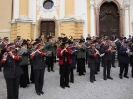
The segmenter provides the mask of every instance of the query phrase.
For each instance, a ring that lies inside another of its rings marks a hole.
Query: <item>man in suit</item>
[[[105,43],[101,48],[100,50],[102,54],[103,52],[104,54],[103,58],[104,64],[104,66],[103,69],[104,67],[103,72],[103,79],[106,80],[108,79],[106,78],[113,80],[113,79],[110,75],[111,66],[112,56],[110,45],[110,41],[108,40],[106,40]],[[106,72],[107,72],[107,73],[106,74]]]
[[[123,73],[124,71],[124,76],[125,78],[129,78],[128,75],[128,67],[130,60],[129,55],[128,55],[130,51],[130,49],[128,47],[128,41],[126,41],[125,40],[124,45],[121,46],[119,50],[120,56],[119,62],[120,64],[120,72],[119,76],[121,80],[123,77]]]

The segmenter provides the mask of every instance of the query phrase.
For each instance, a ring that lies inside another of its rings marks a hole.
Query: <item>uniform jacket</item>
[[[121,46],[119,50],[120,56],[120,61],[118,61],[122,64],[129,64],[130,59],[128,54],[126,53],[127,49],[125,46]]]
[[[18,56],[14,56],[14,59],[12,56],[8,55],[6,60],[2,59],[1,61],[4,65],[3,64],[4,68],[4,77],[7,78],[15,78],[21,75],[23,72],[20,66],[20,64],[19,64],[22,59],[23,58],[18,58]]]
[[[97,55],[95,50],[89,49],[87,55],[88,53],[88,61],[89,59],[88,63],[92,64],[91,63],[93,64],[97,64],[96,63],[98,60],[98,55]]]
[[[86,47],[85,46],[81,48],[79,47],[77,47],[78,53],[77,54],[77,58],[86,58]]]
[[[44,58],[45,54],[44,52],[38,53],[37,51],[34,56],[31,56],[32,61],[33,65],[32,63],[33,67],[33,69],[44,69],[46,65],[45,64]]]
[[[57,46],[56,45],[51,43],[52,42],[47,42],[45,46],[45,50],[48,51],[49,51],[53,52],[49,54],[48,55],[47,57],[52,57],[52,54],[53,53],[53,56],[57,56],[56,55]]]
[[[101,45],[100,52],[102,55],[104,53],[103,59],[106,60],[112,60],[112,55],[111,51],[108,50],[109,46],[107,46],[103,45],[102,47]]]
[[[77,49],[76,47],[72,47],[71,50],[74,51],[73,54],[71,56],[72,60],[71,69],[75,69],[76,67],[76,61],[77,51],[74,50],[78,50]]]
[[[57,56],[59,59],[59,66],[63,65],[65,61],[65,51],[61,56],[61,50],[62,52],[63,48],[59,47],[57,51]],[[72,56],[72,50],[69,48],[67,48],[68,53],[67,51],[66,56],[67,54],[67,60],[68,64],[72,64],[72,59],[71,54]]]

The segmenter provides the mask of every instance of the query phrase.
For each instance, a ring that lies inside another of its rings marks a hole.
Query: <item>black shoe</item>
[[[83,72],[81,75],[85,75]]]
[[[40,91],[40,94],[44,94],[44,92],[42,91]]]
[[[93,80],[96,81],[96,79]]]
[[[70,88],[70,86],[68,85],[66,85],[64,86]]]
[[[89,81],[92,83],[94,83],[94,81],[92,80]]]
[[[117,67],[115,66],[111,66],[115,68]]]
[[[61,88],[65,89],[65,86],[62,85]]]
[[[80,77],[82,74],[79,74]]]
[[[126,78],[130,78],[128,76],[124,76]]]
[[[50,72],[50,70],[47,71]]]
[[[39,94],[40,96],[40,92],[36,92],[38,96]]]
[[[54,70],[50,70],[53,72],[54,72]]]
[[[98,74],[96,71],[95,74]]]
[[[74,83],[74,81],[69,81],[72,83]]]
[[[123,79],[123,77],[121,76],[118,77],[121,79]]]
[[[112,80],[114,79],[110,76],[106,78],[110,79]]]
[[[104,80],[107,80],[107,77],[104,77]]]

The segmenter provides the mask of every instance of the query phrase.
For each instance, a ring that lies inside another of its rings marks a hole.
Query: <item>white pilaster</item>
[[[32,22],[36,22],[36,0],[29,0],[29,6],[28,17],[34,21]]]
[[[88,24],[87,18],[88,20],[87,11],[87,0],[74,0],[74,7],[75,17],[81,17],[84,22],[83,25],[83,37],[86,38],[88,34],[88,26],[87,28]]]
[[[90,27],[91,31],[90,32],[90,36],[95,36],[96,32],[95,25],[95,21],[94,8],[94,0],[91,0],[90,3]]]
[[[125,36],[128,37],[129,37],[130,34],[129,29],[130,29],[129,24],[129,4],[125,4]]]
[[[60,0],[60,6],[59,4],[60,8],[60,19],[62,19],[65,15],[65,0]]]
[[[14,0],[13,11],[13,18],[14,22],[16,18],[17,19],[19,16],[19,0]]]

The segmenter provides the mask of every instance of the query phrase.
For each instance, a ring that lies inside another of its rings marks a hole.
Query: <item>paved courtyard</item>
[[[90,83],[89,80],[89,74],[90,72],[86,65],[86,68],[87,72],[85,76],[78,76],[78,75],[75,70],[75,82],[74,84],[70,83],[70,87],[72,88],[66,88],[64,89],[60,88],[59,83],[59,68],[57,64],[55,64],[55,73],[51,72],[49,73],[46,69],[45,76],[44,86],[43,90],[45,94],[40,96],[39,96],[35,93],[34,84],[30,84],[27,88],[20,88],[20,92],[19,99],[133,99],[133,78],[131,78],[131,66],[129,69],[129,79],[123,78],[123,80],[119,79],[119,67],[111,69],[111,76],[115,79],[113,80],[109,80],[105,81],[101,78],[103,78],[102,73],[103,69],[101,66],[101,70],[99,74],[95,76],[97,81],[94,83]],[[0,99],[6,99],[6,86],[5,81],[3,77],[3,73],[0,72]]]

